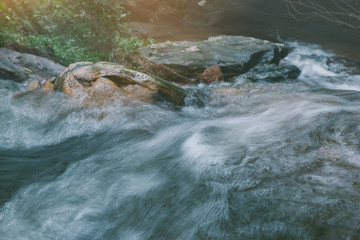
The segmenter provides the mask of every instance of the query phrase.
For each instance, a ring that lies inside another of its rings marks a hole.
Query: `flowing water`
[[[139,104],[125,106],[118,103],[101,107],[80,108],[75,100],[67,98],[60,93],[45,94],[40,91],[17,97],[17,93],[25,89],[25,85],[5,80],[0,80],[0,233],[1,239],[208,239],[360,239],[360,107],[360,77],[333,54],[316,45],[289,42],[295,49],[283,62],[295,64],[303,70],[299,80],[274,84],[264,83],[251,83],[239,77],[230,83],[218,83],[187,88],[191,93],[184,107],[176,109],[162,102],[156,105]]]

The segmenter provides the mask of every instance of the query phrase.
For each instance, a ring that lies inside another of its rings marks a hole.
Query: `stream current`
[[[26,85],[3,79],[0,83],[0,238],[5,240],[30,239],[260,239],[360,239],[360,233],[360,76],[332,53],[322,50],[320,46],[289,41],[294,50],[283,62],[297,65],[303,71],[298,80],[279,83],[252,83],[239,77],[232,82],[186,87],[192,94],[187,98],[185,106],[177,109],[162,102],[156,105],[138,104],[128,107],[117,103],[101,107],[79,108],[78,102],[56,92],[47,94],[36,92],[16,99],[16,93],[25,89]]]

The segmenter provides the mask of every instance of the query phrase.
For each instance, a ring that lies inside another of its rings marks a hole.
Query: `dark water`
[[[360,40],[359,21],[354,22],[348,19],[343,22],[357,26],[357,29],[351,28],[345,25],[335,23],[318,16],[324,14],[318,14],[312,17],[293,17],[294,11],[291,16],[286,2],[291,2],[287,0],[207,0],[205,5],[201,7],[197,4],[178,8],[178,12],[166,15],[167,17],[158,16],[158,25],[153,25],[140,27],[139,30],[153,37],[158,41],[177,40],[202,40],[212,36],[221,34],[250,36],[273,41],[292,41],[297,40],[319,44],[325,49],[334,51],[338,54],[354,61],[360,66]],[[360,11],[359,0],[331,1],[327,0],[305,1],[296,0],[292,2],[302,2],[308,7],[310,2],[317,3],[324,7],[325,12],[335,5],[335,13],[347,13],[345,8],[340,8],[347,4],[347,7],[352,6],[354,10],[354,16],[359,15]],[[148,22],[151,15],[144,14],[143,10],[131,9],[133,12],[131,16],[133,21],[142,22]],[[319,13],[316,9],[307,8],[301,10],[307,13],[312,12]],[[155,1],[153,5],[162,5]]]
[[[318,45],[289,42],[295,49],[283,62],[295,64],[303,70],[298,81],[273,84],[248,82],[240,77],[231,83],[226,83],[188,87],[192,94],[184,107],[175,110],[165,104],[124,106],[118,103],[98,108],[79,108],[79,99],[70,99],[59,93],[46,94],[37,92],[18,98],[13,97],[26,86],[7,80],[0,80],[0,203],[0,239],[160,239],[360,239],[360,107],[360,75],[351,74],[351,69],[338,61],[333,53],[325,51]],[[236,87],[235,94],[228,93],[227,87]],[[197,104],[201,100],[204,106]]]

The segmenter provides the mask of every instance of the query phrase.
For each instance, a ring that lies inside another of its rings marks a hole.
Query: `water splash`
[[[344,65],[344,61],[338,61],[336,55],[332,52],[323,50],[319,45],[296,42],[287,42],[294,50],[283,61],[297,66],[303,71],[299,79],[310,84],[328,89],[339,90],[360,91],[360,75],[351,74],[351,69]]]

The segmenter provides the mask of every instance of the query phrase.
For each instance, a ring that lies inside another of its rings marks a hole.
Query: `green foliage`
[[[28,45],[37,49],[43,52],[56,56],[58,61],[64,65],[68,65],[75,62],[84,61],[96,62],[101,61],[107,59],[104,53],[93,50],[85,46],[78,45],[77,41],[71,38],[71,36],[64,36],[50,37],[42,35],[29,35],[26,39]]]
[[[95,61],[108,59],[115,60],[115,56],[121,56],[120,60],[133,51],[149,42],[135,37],[128,28],[126,24],[126,19],[128,15],[121,5],[121,1],[115,0],[5,0],[0,3],[0,46],[5,46],[15,42],[19,44],[36,48],[46,53],[54,55],[61,63],[66,64],[77,61]]]
[[[132,36],[130,37],[125,38],[117,37],[115,38],[116,44],[114,47],[111,57],[111,58],[120,60],[120,61],[124,62],[127,55],[142,47],[143,47],[148,43],[153,44],[154,40],[150,38],[146,41],[137,37]]]

